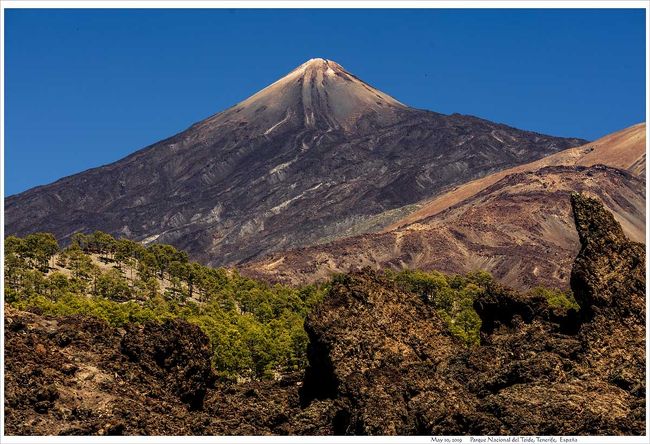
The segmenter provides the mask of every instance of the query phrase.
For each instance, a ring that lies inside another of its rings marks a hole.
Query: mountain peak
[[[339,64],[333,61],[327,59],[321,58],[312,58],[304,63],[291,72],[299,71],[303,73],[308,70],[324,72],[327,75],[333,75],[337,72],[342,73],[346,72],[344,68]]]
[[[395,116],[395,112],[408,107],[386,94],[369,85],[347,71],[336,62],[321,58],[313,58],[300,65],[283,77],[222,114],[229,120],[252,122],[259,123],[261,128],[266,136],[292,123],[308,128],[331,129],[349,129],[361,118],[370,115],[375,119],[382,121],[392,120]]]
[[[329,62],[334,63],[336,64],[337,63],[324,58],[314,58],[310,59],[302,65],[321,64],[328,64]]]
[[[311,58],[301,65],[300,66],[300,67],[313,66],[326,66],[330,64],[332,64],[340,67],[341,66],[337,63],[333,61],[323,58]]]

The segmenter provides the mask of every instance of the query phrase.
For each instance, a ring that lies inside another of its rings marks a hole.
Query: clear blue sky
[[[179,132],[195,122],[235,104],[280,77],[309,58],[320,57],[336,60],[352,73],[407,104],[444,113],[460,112],[548,134],[592,139],[645,120],[645,14],[644,10],[139,10],[6,10],[5,196],[93,167],[110,163],[138,149]]]

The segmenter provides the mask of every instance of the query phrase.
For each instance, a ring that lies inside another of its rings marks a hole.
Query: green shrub
[[[536,287],[531,291],[531,295],[544,297],[552,308],[558,308],[567,310],[572,309],[579,310],[580,306],[576,301],[571,291],[564,292],[557,289],[550,289],[542,287]]]
[[[447,275],[434,271],[414,271],[406,270],[393,276],[396,283],[404,290],[418,294],[427,302],[433,305],[440,316],[446,323],[451,333],[465,342],[468,346],[477,345],[479,341],[479,333],[481,325],[481,319],[473,308],[473,302],[493,280],[490,274],[485,272],[479,272],[469,273],[465,276],[457,275]]]

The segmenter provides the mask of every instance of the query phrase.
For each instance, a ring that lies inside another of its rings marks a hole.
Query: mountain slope
[[[466,199],[511,174],[535,170],[547,166],[575,165],[590,166],[600,164],[622,169],[641,177],[645,177],[646,123],[641,123],[605,136],[591,143],[579,147],[568,149],[556,154],[551,155],[531,163],[507,169],[464,184],[440,195],[431,200],[420,205],[418,210],[386,227],[383,231],[388,231],[436,214],[441,211]],[[633,239],[640,240],[644,239],[644,232],[633,234]]]
[[[442,195],[423,205],[421,209],[397,223],[398,227],[386,232],[353,237],[318,246],[271,255],[263,260],[245,266],[244,273],[261,278],[286,282],[304,282],[327,277],[333,272],[344,272],[361,266],[432,269],[455,273],[481,269],[489,271],[500,281],[519,288],[528,288],[539,285],[568,289],[569,277],[566,271],[579,249],[579,240],[573,228],[569,196],[574,191],[584,192],[599,197],[634,241],[645,241],[645,179],[622,169],[602,165],[582,166],[594,162],[606,161],[638,171],[639,160],[645,157],[645,125],[638,125],[582,147],[560,153],[532,163],[474,181]],[[622,140],[635,141],[621,145]]]
[[[279,251],[338,238],[349,229],[370,218],[433,197],[441,191],[500,170],[537,159],[580,144],[585,141],[551,137],[507,127],[470,116],[441,114],[410,108],[356,78],[334,62],[313,58],[265,89],[233,107],[192,126],[184,132],[146,148],[112,164],[96,168],[5,199],[5,234],[23,235],[36,231],[49,231],[64,241],[76,231],[100,230],[141,241],[170,243],[189,252],[193,258],[214,265],[231,265]],[[380,228],[404,216],[399,210],[391,217],[381,219]]]

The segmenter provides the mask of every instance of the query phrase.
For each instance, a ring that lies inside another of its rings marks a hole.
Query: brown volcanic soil
[[[353,434],[389,434],[644,435],[645,427],[645,246],[627,240],[620,226],[597,201],[573,195],[573,209],[582,247],[571,272],[571,286],[582,307],[580,312],[549,307],[544,299],[526,297],[495,284],[475,300],[474,306],[482,320],[481,345],[469,348],[447,333],[440,318],[423,297],[399,290],[392,282],[368,269],[336,280],[331,293],[308,319],[305,326],[310,338],[308,368],[303,378],[293,375],[282,380],[226,386],[212,379],[206,338],[196,327],[177,321],[118,330],[88,318],[69,317],[54,319],[6,308],[5,416],[6,434]]]
[[[422,204],[418,210],[386,227],[383,231],[387,232],[434,215],[467,199],[497,182],[510,174],[533,171],[546,166],[577,165],[583,166],[604,165],[626,170],[640,177],[645,177],[646,123],[641,123],[603,137],[591,143],[579,147],[568,149],[533,162],[504,170],[464,184],[440,195]],[[635,232],[635,240],[641,241],[646,237],[643,229],[641,235],[638,239]]]
[[[579,250],[579,242],[572,223],[569,195],[574,191],[585,192],[600,198],[635,239],[643,239],[641,228],[645,226],[645,182],[630,173],[602,166],[591,167],[547,167],[534,172],[510,175],[460,204],[421,222],[386,233],[364,235],[341,240],[326,245],[307,248],[272,255],[264,261],[244,266],[242,273],[256,278],[294,283],[326,279],[333,272],[342,272],[363,267],[404,269],[432,269],[453,273],[462,273],[481,269],[491,272],[500,282],[521,289],[542,285],[568,289],[570,264]]]
[[[523,289],[541,285],[568,289],[568,268],[579,249],[568,202],[571,191],[585,192],[599,197],[622,225],[626,234],[636,241],[645,241],[645,178],[636,173],[645,173],[645,124],[639,124],[582,147],[567,150],[532,163],[494,174],[463,185],[434,199],[393,226],[393,230],[352,237],[321,245],[272,254],[262,260],[243,265],[242,273],[261,279],[297,284],[327,278],[334,272],[345,272],[362,267],[403,269],[407,268],[434,269],[454,273],[462,273],[479,269],[488,271],[505,284]],[[602,166],[601,162],[611,164],[615,168]]]

